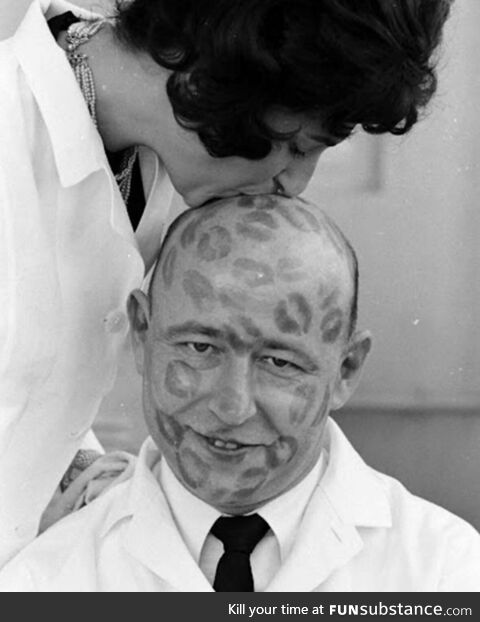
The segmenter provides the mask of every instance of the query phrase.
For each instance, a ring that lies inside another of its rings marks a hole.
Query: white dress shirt
[[[368,467],[352,447],[336,423],[330,420],[327,425],[325,447],[328,452],[328,463],[308,502],[297,529],[292,548],[266,589],[270,592],[434,592],[479,591],[480,563],[480,535],[467,523],[445,510],[411,494],[397,481]],[[153,441],[149,440],[143,446],[132,478],[105,493],[90,505],[60,521],[29,545],[0,572],[0,591],[92,591],[211,592],[213,588],[189,550],[190,544],[186,542],[175,521],[162,488],[154,474],[161,459]]]
[[[141,286],[145,272],[152,264],[167,222],[175,216],[172,212],[173,188],[155,154],[142,149],[141,162],[148,202],[136,235],[107,161],[102,141],[91,119],[69,63],[50,33],[46,19],[69,10],[85,16],[92,15],[60,0],[34,0],[12,37],[0,42],[0,497],[0,565],[36,535],[41,514],[90,427],[100,404],[114,382],[119,356],[126,343],[128,330],[126,302],[131,289]],[[2,1],[2,16],[15,8],[16,0]],[[177,202],[176,211],[185,207]]]
[[[304,479],[289,491],[269,502],[255,511],[266,521],[270,529],[257,545],[251,555],[250,560],[254,581],[255,591],[265,591],[289,554],[308,502],[323,473],[325,466],[325,451],[321,455],[314,467]],[[217,565],[224,551],[223,545],[210,531],[214,523],[222,514],[217,510],[189,492],[177,479],[166,462],[162,460],[153,472],[161,484],[176,524],[189,551],[209,582],[213,586]]]

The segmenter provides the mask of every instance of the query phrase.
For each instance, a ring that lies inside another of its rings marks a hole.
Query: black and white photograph
[[[0,0],[0,592],[178,592],[285,593],[275,607],[248,612],[236,593],[221,620],[237,615],[252,619],[343,614],[340,609],[290,608],[286,593],[350,593],[343,602],[361,603],[353,593],[430,593],[419,614],[433,615],[473,616],[465,601],[434,600],[437,593],[480,593],[480,1],[471,0]],[[397,615],[400,609],[382,613],[381,606],[357,615]]]

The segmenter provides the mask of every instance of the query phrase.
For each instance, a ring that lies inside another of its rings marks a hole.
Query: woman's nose
[[[320,157],[321,153],[317,153],[313,155],[300,160],[293,160],[273,179],[278,192],[287,196],[297,196],[305,190],[315,170],[317,164]]]
[[[222,374],[209,402],[209,409],[224,423],[231,426],[239,426],[257,413],[253,393],[252,380],[246,356],[241,358],[246,359],[229,364]]]

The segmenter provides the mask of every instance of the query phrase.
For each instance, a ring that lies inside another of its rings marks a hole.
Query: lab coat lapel
[[[135,475],[135,480],[129,505],[133,515],[124,535],[123,543],[127,551],[138,561],[171,587],[179,591],[185,591],[188,585],[188,591],[197,592],[214,591],[186,547],[176,526],[165,497],[153,474],[143,462],[140,456],[140,464]]]
[[[319,486],[312,497],[308,508],[302,521],[296,542],[289,556],[282,565],[280,570],[266,590],[270,592],[280,592],[284,591],[299,592],[311,591],[328,578],[332,572],[346,564],[363,546],[362,540],[353,526],[342,523],[331,506],[323,490]]]

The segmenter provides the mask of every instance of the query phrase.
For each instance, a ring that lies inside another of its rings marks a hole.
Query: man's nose
[[[300,195],[306,188],[315,170],[317,164],[320,157],[321,153],[317,153],[300,160],[293,160],[276,176],[274,181],[277,183],[277,187],[281,193],[291,197]]]
[[[253,383],[247,357],[241,357],[241,360],[231,362],[224,370],[220,378],[209,403],[210,410],[224,423],[233,426],[238,426],[256,414],[256,407],[253,392]]]

